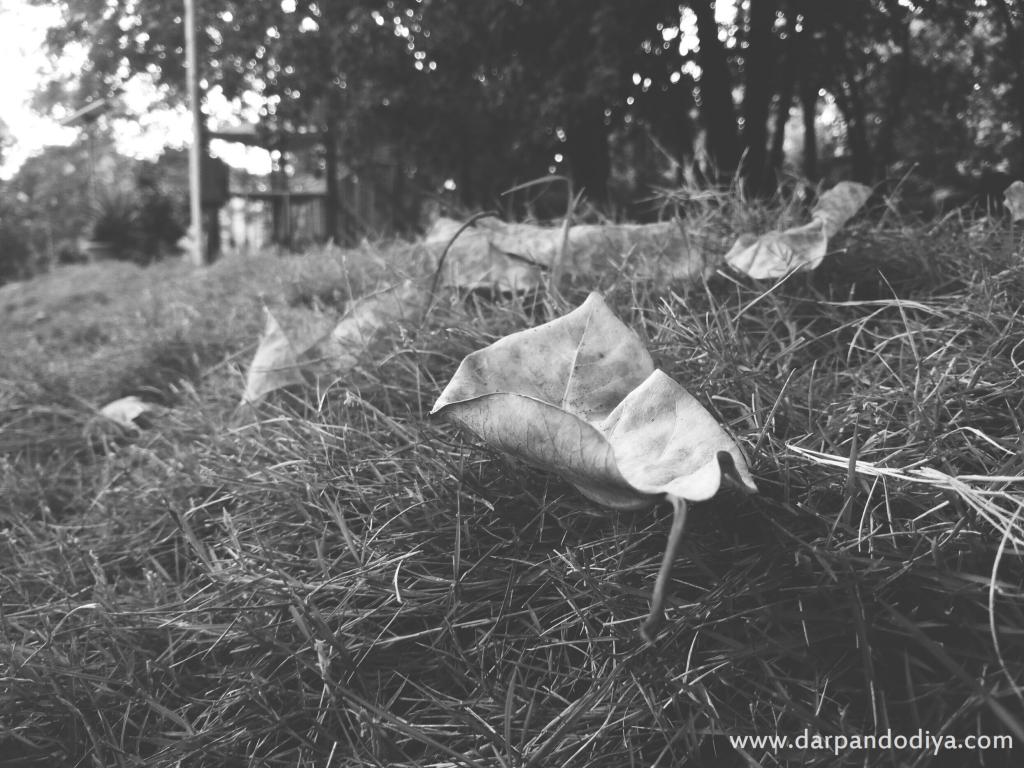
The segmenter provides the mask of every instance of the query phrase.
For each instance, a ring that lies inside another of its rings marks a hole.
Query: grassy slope
[[[668,528],[667,512],[607,516],[559,480],[478,448],[425,415],[464,354],[533,321],[518,306],[471,308],[445,299],[422,327],[392,328],[349,377],[267,403],[257,425],[237,426],[231,415],[260,325],[259,298],[297,317],[311,305],[331,310],[375,281],[382,260],[369,252],[223,262],[202,275],[169,264],[142,271],[119,264],[70,269],[0,293],[0,588],[0,645],[0,753],[11,764],[354,766],[445,765],[619,766],[706,763],[836,765],[828,752],[731,751],[722,734],[875,733],[1019,733],[1024,724],[1024,587],[1021,464],[1024,271],[1003,230],[947,223],[930,227],[860,226],[842,239],[821,270],[768,290],[719,275],[706,287],[665,286],[603,275],[577,280],[571,303],[598,285],[614,309],[647,340],[658,363],[696,394],[747,446],[762,494],[750,500],[726,495],[695,508],[675,573],[667,627],[656,647],[645,648],[638,634]],[[172,406],[137,436],[104,425],[94,406],[127,393],[141,393]],[[968,765],[979,755],[847,752],[851,764]],[[850,454],[904,476],[849,470]],[[732,232],[749,210],[699,223]],[[1009,754],[989,751],[985,765],[1018,765]],[[956,483],[921,469],[978,477]]]

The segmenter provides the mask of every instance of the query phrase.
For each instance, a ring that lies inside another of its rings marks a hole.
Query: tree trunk
[[[340,205],[340,200],[338,180],[337,123],[333,111],[329,110],[327,116],[323,138],[325,151],[325,183],[324,222],[325,238],[337,244],[341,242],[338,226],[338,216]]]
[[[816,109],[818,97],[818,86],[815,76],[806,69],[800,83],[800,97],[802,113],[804,139],[803,152],[803,173],[808,181],[818,181],[818,167],[816,129]]]
[[[399,146],[394,154],[391,170],[390,229],[390,233],[405,235],[404,227],[409,222],[404,212],[406,207],[405,192],[405,180],[404,157]]]
[[[773,69],[773,29],[777,7],[777,0],[750,0],[749,39],[744,61],[745,81],[743,104],[744,119],[742,149],[744,156],[741,172],[747,192],[754,195],[767,193],[767,139],[768,119],[772,97]]]
[[[910,23],[901,7],[890,1],[887,5],[888,12],[893,16],[893,37],[900,42],[901,50],[893,62],[893,69],[889,79],[889,91],[887,100],[885,117],[879,129],[875,147],[875,155],[877,160],[876,175],[880,178],[884,177],[894,159],[894,139],[896,127],[902,122],[904,100],[909,87],[912,66]],[[902,18],[895,16],[900,13]]]
[[[593,100],[571,108],[566,127],[566,154],[570,172],[577,190],[586,190],[587,198],[602,207],[607,201],[610,164],[608,137],[608,129],[605,123],[604,106],[599,102]]]
[[[701,100],[701,114],[705,131],[705,147],[711,166],[711,175],[731,176],[737,167],[739,156],[739,142],[737,132],[735,106],[733,102],[731,79],[725,49],[718,37],[718,26],[715,18],[712,0],[691,0],[691,7],[696,16],[700,49],[698,55],[698,64],[702,70],[699,85]]]
[[[848,58],[844,57],[843,65],[845,81],[835,90],[836,102],[846,122],[848,147],[851,158],[850,176],[856,181],[865,182],[870,181],[871,167],[866,122],[866,112],[860,88]]]
[[[768,162],[768,181],[775,184],[785,161],[785,131],[789,121],[798,75],[798,57],[800,53],[800,47],[803,43],[800,38],[803,33],[796,32],[795,14],[791,12],[787,19],[788,37],[783,65],[774,125]]]
[[[1007,60],[1014,62],[1014,69],[1015,81],[1010,85],[1018,118],[1018,143],[1020,155],[1019,163],[1024,156],[1024,28],[1016,23],[1014,19],[1014,12],[1005,0],[993,0],[993,5],[1005,29],[1006,39],[1006,52]],[[1019,13],[1019,1],[1016,6]]]
[[[457,187],[458,193],[458,198],[461,204],[469,210],[474,210],[477,206],[476,187],[474,182],[473,163],[471,158],[475,155],[472,151],[466,151],[461,158]]]

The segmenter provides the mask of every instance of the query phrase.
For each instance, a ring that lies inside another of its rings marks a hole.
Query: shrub
[[[25,232],[13,222],[0,217],[0,284],[28,277],[31,270],[31,261],[32,255]]]
[[[125,260],[136,260],[142,244],[142,233],[137,204],[125,193],[108,193],[98,197],[94,205],[94,217],[91,229],[92,240],[104,246],[108,254],[114,258]]]
[[[143,262],[149,262],[163,257],[186,232],[186,228],[182,223],[181,211],[182,207],[179,200],[163,191],[160,186],[140,180],[139,187],[138,222],[141,238],[141,255]]]
[[[177,217],[175,201],[158,187],[150,184],[141,184],[134,196],[122,193],[112,193],[99,198],[95,207],[96,214],[92,226],[92,240],[104,244],[106,253],[113,258],[147,264],[163,257],[184,233],[185,229]]]
[[[62,264],[70,264],[79,263],[85,260],[85,256],[81,251],[76,241],[66,237],[58,242],[54,250],[57,263]]]

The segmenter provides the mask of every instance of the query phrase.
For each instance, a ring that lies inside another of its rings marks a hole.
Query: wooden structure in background
[[[100,116],[111,110],[113,103],[110,98],[102,98],[90,102],[70,115],[60,120],[60,125],[72,127],[84,126],[87,136],[88,165],[90,197],[94,203],[97,199],[95,147],[95,125]]]
[[[236,183],[230,191],[228,238],[237,247],[256,249],[268,244],[297,248],[331,240],[346,245],[355,243],[364,237],[374,238],[408,228],[399,213],[401,172],[388,153],[382,151],[365,163],[360,173],[339,162],[330,148],[330,138],[321,131],[263,131],[257,125],[207,132],[207,138],[244,144],[280,154],[279,162],[267,181],[254,188],[240,188]],[[287,171],[291,163],[293,175]]]

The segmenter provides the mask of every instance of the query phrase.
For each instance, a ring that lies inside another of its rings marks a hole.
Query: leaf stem
[[[665,596],[672,567],[675,561],[685,524],[687,513],[687,503],[685,499],[681,499],[669,496],[669,500],[673,503],[673,520],[662,561],[653,591],[650,612],[641,629],[641,635],[647,643],[652,644],[654,638],[664,621],[664,606]]]

